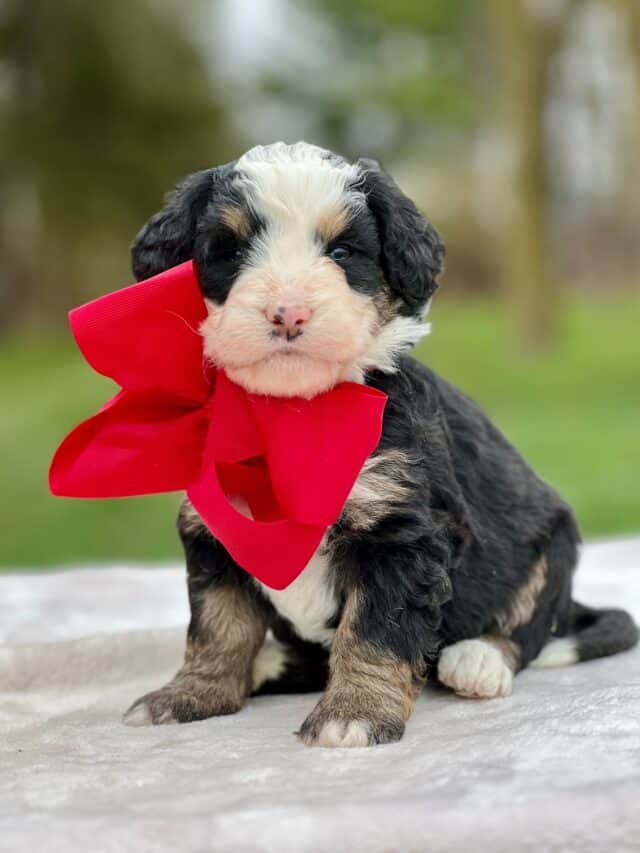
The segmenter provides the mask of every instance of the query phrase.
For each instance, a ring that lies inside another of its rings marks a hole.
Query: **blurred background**
[[[303,138],[348,155],[378,157],[436,224],[448,245],[448,267],[432,312],[433,332],[419,348],[418,356],[476,398],[543,476],[574,504],[586,538],[640,531],[640,3],[635,0],[218,0],[116,0],[98,5],[77,0],[0,0],[0,566],[6,569],[113,559],[173,559],[180,553],[173,523],[179,497],[170,495],[115,501],[71,501],[49,497],[45,479],[51,453],[68,430],[102,403],[112,388],[87,368],[72,344],[65,320],[68,308],[130,282],[128,244],[182,174],[233,159],[253,144]]]

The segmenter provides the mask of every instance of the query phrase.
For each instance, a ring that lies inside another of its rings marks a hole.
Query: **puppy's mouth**
[[[262,357],[255,360],[251,366],[254,366],[259,364],[266,365],[273,363],[277,364],[280,359],[285,359],[288,361],[298,360],[308,362],[335,363],[335,359],[324,358],[305,350],[300,344],[292,343],[284,343],[273,348],[273,350]]]
[[[272,352],[268,354],[264,360],[268,360],[274,356],[283,355],[291,355],[303,357],[312,357],[305,349],[304,344],[299,339],[300,336],[290,338],[275,340]]]
[[[234,370],[241,370],[254,368],[260,365],[267,366],[271,363],[277,364],[280,359],[285,359],[288,361],[293,361],[297,359],[308,362],[312,361],[328,364],[334,364],[337,360],[333,359],[323,358],[313,353],[306,351],[301,344],[296,341],[291,342],[283,342],[275,345],[267,352],[251,360],[231,361],[221,364],[222,367],[227,367]]]

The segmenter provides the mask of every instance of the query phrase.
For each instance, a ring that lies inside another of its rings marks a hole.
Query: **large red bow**
[[[344,383],[311,399],[270,397],[248,393],[220,371],[205,366],[199,326],[207,313],[192,260],[147,280],[99,298],[70,312],[71,326],[81,352],[96,371],[114,379],[123,389],[100,410],[70,433],[57,450],[50,469],[50,488],[55,495],[88,498],[120,497],[184,489],[203,520],[240,566],[270,587],[282,590],[305,568],[329,525],[336,521],[364,462],[379,442],[386,394],[361,384]],[[237,510],[228,498],[243,497],[252,518]]]

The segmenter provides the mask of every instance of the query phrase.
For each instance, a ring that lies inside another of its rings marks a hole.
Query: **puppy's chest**
[[[340,573],[340,566],[332,563],[331,551],[323,541],[310,562],[296,580],[283,590],[273,590],[259,583],[264,594],[271,602],[278,613],[290,622],[299,636],[306,640],[329,646],[334,636],[339,604],[333,580],[334,571]],[[406,480],[406,456],[401,452],[396,450],[370,457],[366,462],[345,504],[341,517],[342,527],[341,536],[348,535],[349,530],[362,534],[373,526],[405,499],[407,493]]]
[[[330,556],[325,546],[321,545],[301,574],[284,590],[274,590],[257,581],[263,593],[270,601],[279,614],[290,622],[299,636],[303,639],[329,646],[336,630],[330,626],[338,608],[338,602],[330,575]]]

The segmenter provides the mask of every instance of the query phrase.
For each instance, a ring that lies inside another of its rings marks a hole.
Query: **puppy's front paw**
[[[177,680],[156,691],[147,694],[138,699],[123,716],[123,723],[132,726],[163,725],[177,723],[185,723],[205,719],[209,717],[235,713],[240,710],[244,703],[244,692],[239,689],[237,685],[213,684],[192,680]]]
[[[141,726],[171,724],[179,722],[174,712],[174,707],[178,708],[174,695],[166,687],[140,697],[123,715],[123,722],[127,725],[136,727]]]
[[[513,672],[500,649],[482,639],[471,639],[461,641],[443,649],[438,664],[438,679],[445,685],[453,689],[457,694],[466,698],[479,698],[486,699],[509,696],[512,690]]]
[[[338,703],[327,703],[321,700],[302,725],[298,734],[303,743],[309,746],[349,748],[354,747],[363,747],[394,742],[400,740],[404,732],[404,721],[393,717],[385,717],[372,714],[370,708],[362,709],[363,715],[358,714],[358,708],[352,708],[348,711]]]

